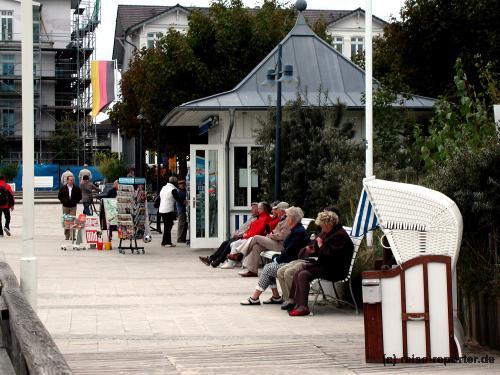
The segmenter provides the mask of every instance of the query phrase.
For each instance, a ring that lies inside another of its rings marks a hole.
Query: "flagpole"
[[[369,177],[373,176],[373,88],[372,51],[372,0],[366,0],[365,23],[365,115],[366,137],[366,151],[365,172],[365,176]],[[372,232],[368,232],[366,238],[367,249],[371,250],[373,246],[373,237]]]
[[[22,25],[21,32],[22,78],[22,150],[23,216],[23,255],[20,261],[21,270],[20,275],[20,284],[21,290],[33,309],[36,310],[37,306],[37,271],[34,247],[34,126],[34,94],[33,71],[33,4],[32,0],[22,0],[21,5],[21,17]]]
[[[366,135],[366,153],[365,176],[369,177],[373,176],[373,90],[372,83],[373,79],[372,64],[372,0],[366,0],[365,25],[365,100],[365,113]]]

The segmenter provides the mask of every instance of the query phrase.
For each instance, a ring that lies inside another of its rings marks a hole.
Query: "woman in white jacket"
[[[160,244],[164,247],[172,247],[176,246],[172,243],[171,236],[171,230],[174,222],[176,218],[175,208],[176,202],[180,200],[178,194],[176,186],[177,182],[177,178],[171,175],[167,184],[161,189],[160,194],[160,201],[159,212],[163,219],[164,225],[162,243]]]

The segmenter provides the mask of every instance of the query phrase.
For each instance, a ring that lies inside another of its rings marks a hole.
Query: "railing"
[[[6,358],[5,351],[10,359],[11,365],[6,361],[0,361],[0,374],[28,374],[32,375],[59,374],[64,375],[73,373],[62,354],[39,318],[20,290],[18,281],[10,266],[4,262],[0,262],[0,310],[1,315],[0,326],[0,357]]]

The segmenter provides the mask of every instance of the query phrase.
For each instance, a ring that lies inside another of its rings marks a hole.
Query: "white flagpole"
[[[365,105],[366,142],[366,157],[365,174],[367,178],[373,176],[373,90],[372,83],[373,79],[372,64],[372,0],[366,0],[365,25],[365,96],[366,100]]]
[[[366,137],[366,151],[365,172],[365,176],[369,177],[373,176],[373,89],[372,84],[373,80],[372,61],[372,0],[366,0],[365,23],[365,100],[365,115]],[[373,237],[372,232],[369,232],[366,237],[367,248],[371,250],[373,243]]]
[[[22,135],[23,199],[23,255],[21,259],[21,266],[20,283],[21,289],[27,300],[35,311],[37,307],[37,285],[36,262],[34,247],[34,94],[33,71],[33,4],[32,0],[22,0],[21,7],[22,33],[21,37],[22,47]]]

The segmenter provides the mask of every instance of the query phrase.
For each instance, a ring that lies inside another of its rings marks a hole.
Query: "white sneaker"
[[[174,247],[177,245],[173,244],[168,244],[164,245],[161,246],[165,247]]]
[[[230,269],[235,268],[236,264],[234,261],[228,260],[221,265],[220,264],[220,268],[225,269]]]
[[[247,269],[243,269],[237,273],[240,275],[245,274],[249,271]]]

